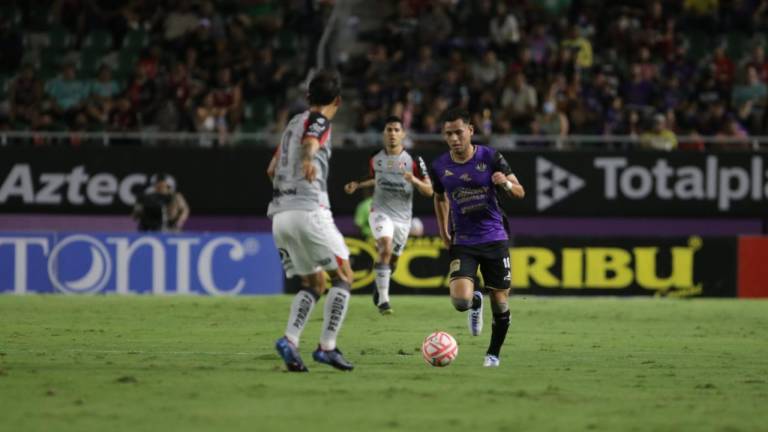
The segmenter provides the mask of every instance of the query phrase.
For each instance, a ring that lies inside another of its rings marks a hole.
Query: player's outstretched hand
[[[492,176],[492,180],[495,185],[504,185],[508,180],[506,176],[501,172],[496,171],[498,172],[494,172]]]
[[[316,168],[314,164],[310,161],[307,161],[303,162],[303,172],[304,176],[307,181],[312,182],[316,179]]]
[[[347,183],[344,187],[344,191],[348,194],[352,194],[358,189],[359,185],[359,183],[355,181],[354,181]]]

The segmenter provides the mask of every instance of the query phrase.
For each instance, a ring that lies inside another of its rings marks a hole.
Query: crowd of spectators
[[[357,90],[357,97],[349,101],[356,115],[354,129],[360,132],[381,131],[383,118],[398,114],[409,130],[419,133],[439,133],[439,115],[447,106],[465,106],[472,114],[477,133],[500,145],[514,145],[512,134],[540,135],[544,144],[570,134],[629,135],[651,148],[673,149],[681,136],[745,138],[751,135],[768,135],[768,64],[763,37],[768,30],[768,0],[391,0],[371,7],[392,9],[393,14],[380,20],[380,27],[357,35],[369,47],[365,56],[338,61],[346,86]],[[0,130],[131,131],[204,131],[212,134],[202,142],[226,144],[232,131],[279,131],[290,113],[304,108],[300,84],[315,61],[314,55],[332,0],[13,0],[0,5]],[[97,35],[107,36],[100,46]]]
[[[204,0],[21,0],[6,2],[0,8],[0,78],[3,94],[0,98],[0,129],[43,131],[204,131],[212,134],[203,144],[227,144],[231,130],[260,131],[271,125],[280,126],[294,105],[303,103],[303,95],[291,93],[305,77],[313,59],[306,56],[323,30],[322,19],[329,2],[300,0],[287,1],[269,0],[218,1]],[[100,48],[98,38],[106,40]]]
[[[669,149],[678,147],[677,136],[743,137],[768,134],[767,93],[768,68],[763,37],[768,29],[768,0],[651,0],[647,1],[547,0],[402,0],[394,2],[394,13],[382,21],[382,27],[361,35],[369,44],[368,56],[354,67],[360,99],[356,129],[361,132],[380,130],[382,120],[393,113],[404,119],[406,128],[419,133],[439,133],[438,114],[448,106],[464,105],[473,114],[476,133],[505,141],[510,133],[555,136],[574,134],[607,135],[630,135],[652,148]]]

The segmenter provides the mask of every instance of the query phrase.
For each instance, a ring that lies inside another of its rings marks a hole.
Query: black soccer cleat
[[[285,363],[288,371],[293,372],[308,372],[308,368],[304,364],[297,349],[285,336],[276,341],[275,347],[281,357]]]
[[[385,302],[378,306],[379,313],[383,315],[388,315],[393,314],[394,311],[391,306],[388,302]]]
[[[350,371],[354,369],[353,365],[343,357],[341,351],[337,348],[333,350],[324,350],[319,346],[313,353],[313,358],[316,362],[327,364],[337,369],[345,371]]]

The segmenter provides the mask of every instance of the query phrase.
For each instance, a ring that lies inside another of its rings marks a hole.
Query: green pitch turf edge
[[[395,315],[380,317],[367,294],[354,296],[338,345],[357,368],[346,374],[310,360],[320,332],[322,303],[316,308],[302,338],[301,352],[311,371],[307,374],[286,373],[273,347],[284,328],[291,296],[223,298],[187,297],[49,296],[0,296],[0,431],[259,431],[685,431],[768,431],[768,301],[512,297],[512,324],[498,370],[481,367],[490,332],[491,312],[486,308],[484,335],[469,337],[465,315],[454,311],[447,297],[394,296]],[[454,334],[460,346],[457,360],[447,368],[433,368],[422,360],[419,349],[424,336],[438,329]]]

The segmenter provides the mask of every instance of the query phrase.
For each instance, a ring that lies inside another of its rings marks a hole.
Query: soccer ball
[[[422,347],[422,354],[425,361],[432,366],[441,367],[447,366],[458,356],[458,345],[454,337],[447,333],[442,331],[437,331],[427,336],[424,341]]]

